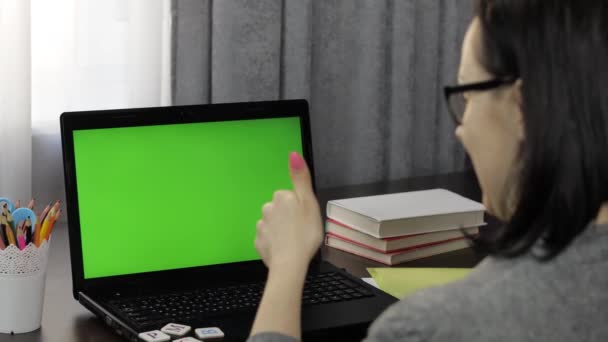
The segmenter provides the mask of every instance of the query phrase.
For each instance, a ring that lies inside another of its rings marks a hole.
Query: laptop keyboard
[[[159,325],[172,321],[185,322],[214,315],[242,311],[251,311],[256,309],[263,293],[264,282],[253,283],[219,288],[209,288],[183,292],[129,298],[111,301],[110,305],[141,326],[155,324]],[[303,305],[306,306],[345,301],[374,296],[371,291],[338,273],[326,273],[313,276],[308,276],[305,282],[302,300]]]

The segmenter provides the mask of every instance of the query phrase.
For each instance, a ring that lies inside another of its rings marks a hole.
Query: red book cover
[[[326,223],[326,233],[340,239],[356,245],[383,253],[392,253],[401,252],[417,248],[431,246],[441,243],[452,241],[464,238],[462,231],[458,229],[438,232],[427,233],[407,235],[387,238],[377,238],[359,231],[333,219],[328,219]],[[466,228],[466,234],[474,235],[478,233],[478,227]]]
[[[385,254],[391,254],[400,253],[415,249],[427,247],[436,245],[452,241],[461,240],[465,238],[463,237],[454,238],[443,240],[416,245],[395,250],[388,251],[384,251],[364,244],[354,240],[349,239],[333,233],[327,233],[328,236],[332,236],[338,239],[360,246],[369,249]]]

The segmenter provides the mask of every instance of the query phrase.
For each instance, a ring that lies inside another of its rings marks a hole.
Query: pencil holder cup
[[[11,245],[0,251],[0,332],[13,334],[30,332],[40,328],[43,308],[46,271],[48,256],[49,241],[45,241],[38,247],[32,243],[28,244],[25,249],[21,250],[16,245]]]

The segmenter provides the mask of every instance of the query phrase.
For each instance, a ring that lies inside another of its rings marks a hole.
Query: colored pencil
[[[38,218],[39,223],[40,222],[44,222],[43,221],[46,217],[53,203],[51,201],[44,209],[42,213]]]
[[[58,202],[55,203],[46,216],[43,222],[42,222],[40,235],[39,237],[38,246],[46,239],[47,233],[51,224],[51,222],[54,217],[56,213],[56,207],[58,206]]]
[[[9,245],[14,244],[16,244],[16,242],[14,234],[12,229],[7,225],[6,227],[5,225],[5,232],[7,236],[8,242],[9,240]]]
[[[22,222],[18,223],[18,227],[16,233],[16,237],[17,247],[21,250],[23,250],[25,247],[25,238],[24,233],[25,221],[20,221]]]
[[[6,247],[6,245],[4,241],[4,233],[1,233],[2,237],[0,237],[0,250],[4,250]],[[2,230],[4,230],[3,228]]]
[[[14,226],[12,215],[8,208],[8,204],[5,202],[4,201],[2,208],[2,216],[6,217],[7,221],[7,223],[12,229],[16,228]]]
[[[61,213],[61,209],[59,209],[52,219],[51,224],[45,236],[45,240],[47,240],[48,241],[52,232],[53,228]]]
[[[16,227],[15,228],[15,223],[13,219],[12,215],[9,211],[7,215],[6,214],[7,222],[8,224],[13,231],[14,231]]]
[[[61,212],[61,209],[58,209],[57,213],[56,213],[51,222],[51,224],[47,233],[45,237],[47,241],[50,237],[53,229],[60,216]]]
[[[60,206],[60,202],[61,201],[57,200],[54,205],[53,208],[55,209],[55,213],[59,210]]]
[[[32,227],[30,218],[28,217],[25,222],[24,230],[26,245],[32,242]]]
[[[41,234],[41,242],[48,239],[49,234],[52,226],[54,225],[56,214],[55,206],[52,207],[47,217],[47,224],[46,228],[43,228]]]
[[[37,221],[35,225],[33,240],[33,243],[37,246],[41,245],[40,244],[41,223],[40,221],[39,221]]]
[[[5,222],[5,218],[4,216],[0,216],[0,239],[4,247],[3,249],[7,247],[9,244],[7,236],[6,237],[5,229],[7,225],[3,222]]]

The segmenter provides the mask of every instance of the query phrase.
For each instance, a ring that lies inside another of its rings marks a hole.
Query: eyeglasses
[[[512,77],[508,77],[504,78],[499,78],[486,81],[466,84],[455,86],[444,86],[444,93],[449,112],[457,125],[462,124],[462,120],[466,109],[466,100],[464,96],[464,92],[477,91],[484,91],[497,88],[503,85],[513,83],[516,79]]]

